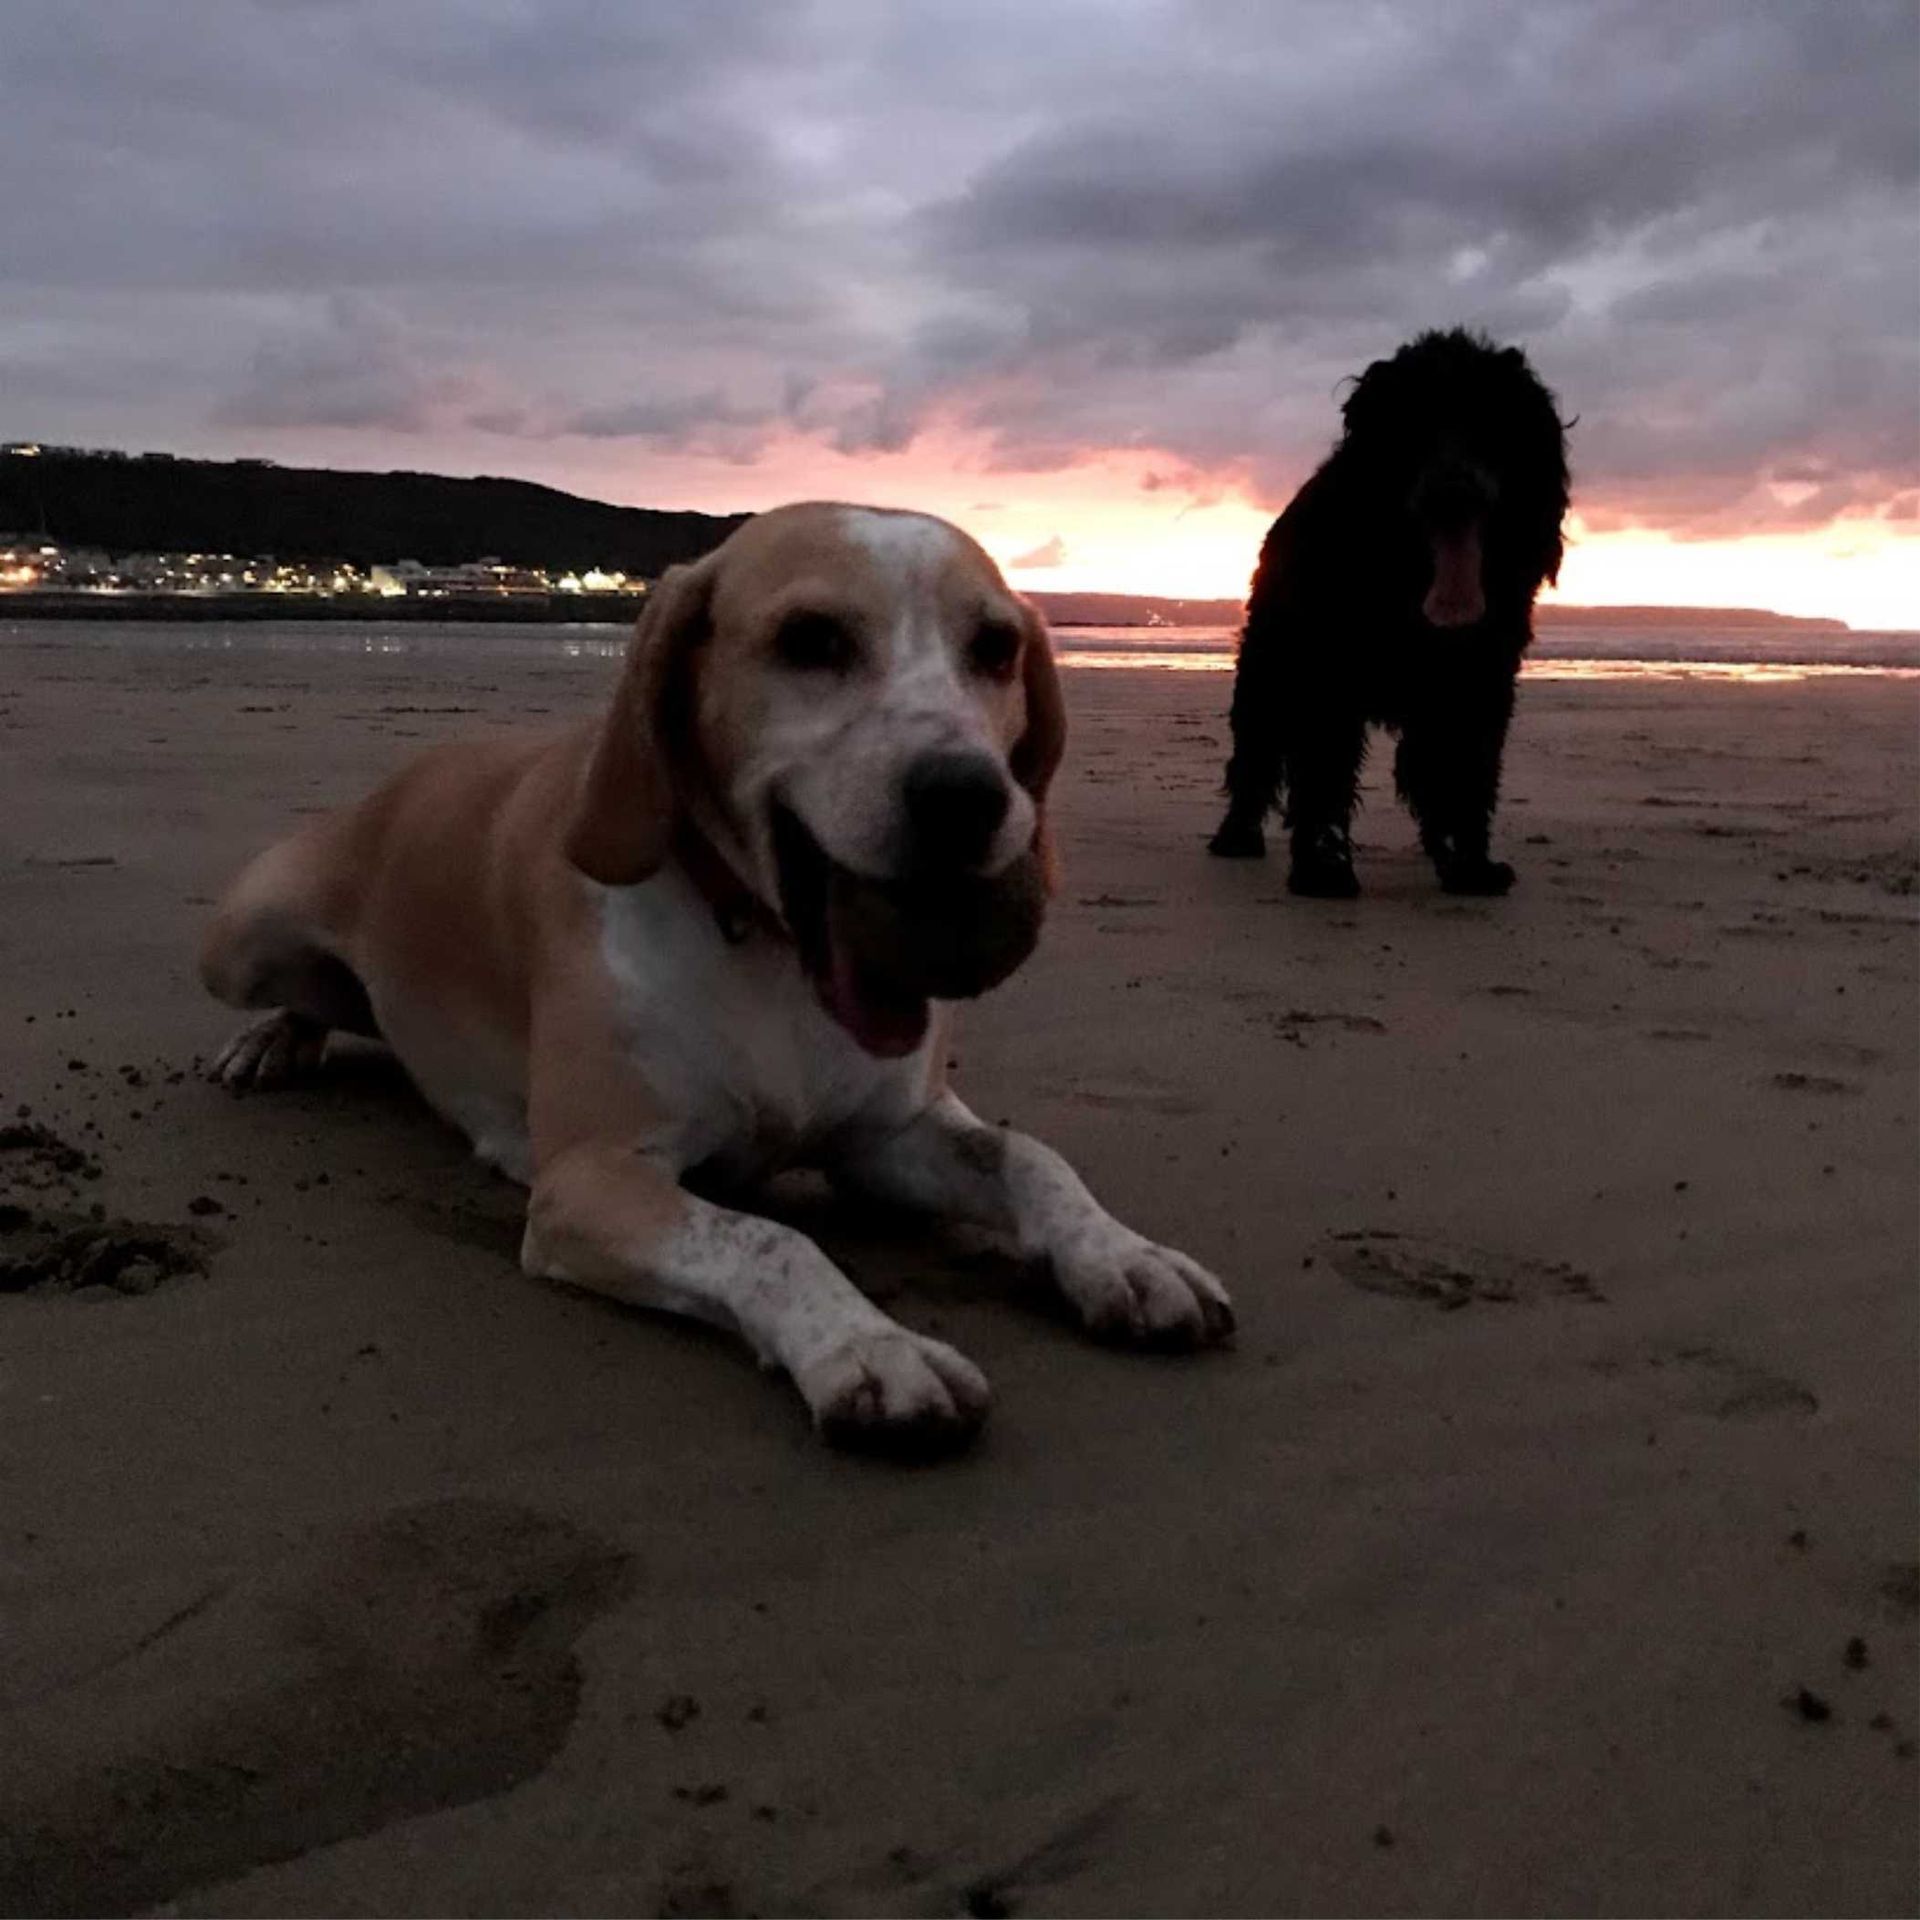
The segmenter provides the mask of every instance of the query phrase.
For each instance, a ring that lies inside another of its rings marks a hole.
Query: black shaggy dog
[[[1504,894],[1515,873],[1488,853],[1505,737],[1538,587],[1557,576],[1569,493],[1564,422],[1521,351],[1460,329],[1426,332],[1360,376],[1343,404],[1344,436],[1269,531],[1252,584],[1231,706],[1233,751],[1225,779],[1231,805],[1209,848],[1225,858],[1262,855],[1264,815],[1283,798],[1291,845],[1290,890],[1307,896],[1350,897],[1358,892],[1348,836],[1370,721],[1398,731],[1395,786],[1418,822],[1423,846],[1450,893]]]

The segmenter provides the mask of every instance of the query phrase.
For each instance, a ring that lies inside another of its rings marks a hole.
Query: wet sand
[[[609,664],[113,652],[50,639],[0,652],[0,1265],[0,1301],[0,1911],[305,1912],[1914,1912],[1916,1840],[1916,706],[1914,683],[1532,682],[1522,690],[1501,847],[1523,876],[1505,903],[1439,896],[1375,767],[1353,906],[1288,900],[1281,867],[1208,862],[1226,683],[1209,674],[1072,673],[1073,742],[1056,809],[1066,877],[1041,954],[963,1027],[961,1092],[1057,1144],[1129,1222],[1206,1258],[1237,1291],[1238,1349],[1180,1362],[1106,1352],[1018,1300],[1005,1265],[795,1193],[789,1206],[890,1310],[971,1353],[998,1392],[984,1443],[960,1462],[914,1471],[835,1456],[810,1437],[797,1399],[717,1338],[519,1277],[516,1191],[478,1170],[374,1052],[344,1053],[313,1090],[236,1102],[193,1077],[230,1022],[191,977],[196,926],[237,862],[304,810],[353,796],[417,743],[596,701]]]

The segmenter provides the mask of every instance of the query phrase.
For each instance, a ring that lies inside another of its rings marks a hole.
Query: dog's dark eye
[[[854,637],[844,624],[830,615],[803,611],[788,615],[780,624],[775,634],[775,650],[782,663],[797,670],[842,672],[852,665],[855,655]]]
[[[973,670],[985,677],[1001,681],[1011,679],[1023,639],[1018,628],[1004,621],[985,621],[976,631],[969,644],[968,659]]]

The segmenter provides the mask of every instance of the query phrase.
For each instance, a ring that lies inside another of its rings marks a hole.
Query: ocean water
[[[617,657],[626,643],[625,627],[600,624],[45,621],[0,619],[0,652],[82,650],[326,656],[388,656],[471,661],[565,657]],[[1536,678],[1709,678],[1752,683],[1774,683],[1840,674],[1873,674],[1920,679],[1920,633],[1896,631],[1828,633],[1774,627],[1677,626],[1639,629],[1556,627],[1538,637],[1524,671]],[[1233,666],[1235,632],[1221,628],[1058,627],[1053,636],[1061,665],[1078,670],[1119,669],[1227,673]]]
[[[1630,678],[1710,678],[1768,683],[1858,672],[1920,678],[1920,632],[1823,633],[1771,627],[1653,627],[1634,629],[1558,626],[1537,636],[1523,670],[1531,677],[1553,679]],[[1064,663],[1082,667],[1151,668],[1179,671],[1231,672],[1236,634],[1231,628],[1056,628],[1055,648]]]

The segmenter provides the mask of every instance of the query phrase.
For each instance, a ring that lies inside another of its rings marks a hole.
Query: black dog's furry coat
[[[1514,872],[1488,853],[1513,692],[1539,586],[1557,577],[1569,491],[1564,422],[1522,352],[1460,329],[1425,333],[1361,374],[1343,405],[1344,436],[1270,529],[1253,579],[1230,710],[1234,749],[1225,777],[1231,805],[1210,849],[1229,858],[1261,854],[1265,813],[1284,796],[1293,892],[1343,898],[1357,892],[1348,837],[1369,722],[1398,731],[1395,780],[1445,888],[1460,893],[1504,893]]]

